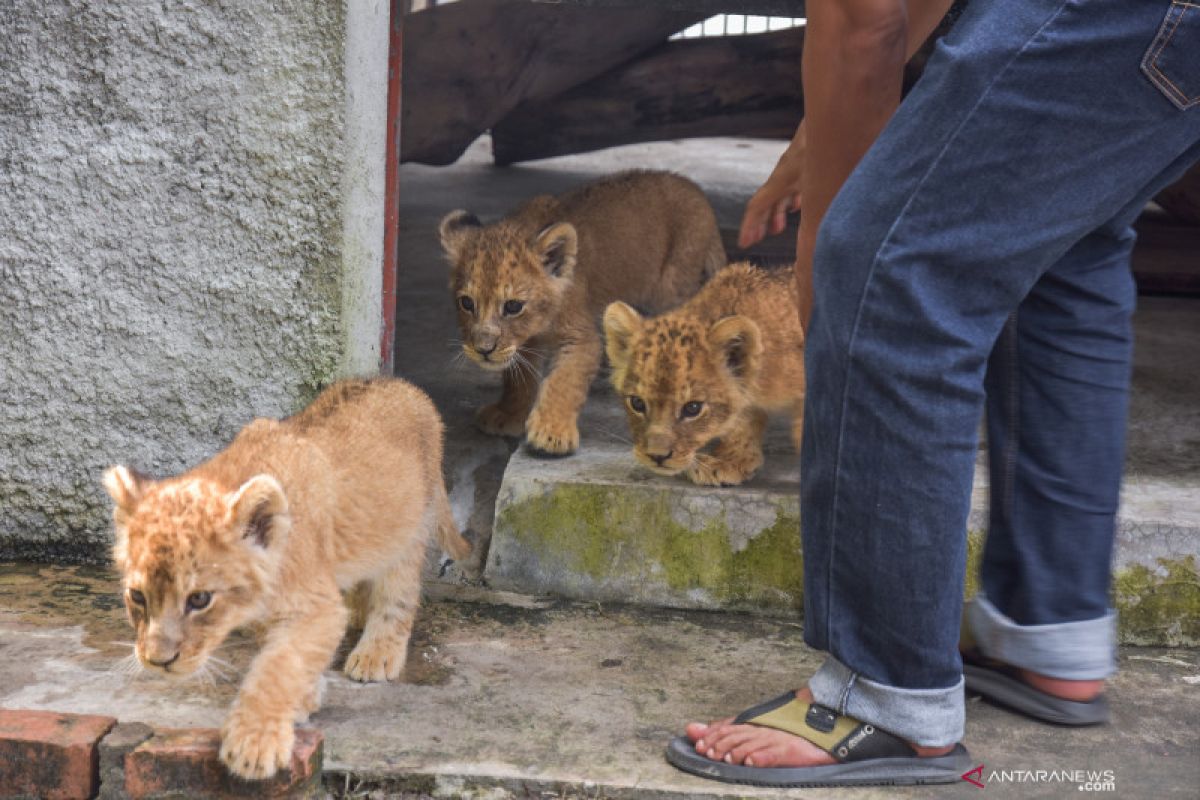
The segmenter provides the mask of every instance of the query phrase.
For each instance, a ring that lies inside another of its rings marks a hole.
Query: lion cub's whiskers
[[[131,650],[130,654],[118,660],[109,668],[108,672],[126,678],[132,678],[143,672],[144,668],[133,649],[135,645],[130,644]]]
[[[207,661],[206,665],[216,676],[220,681],[225,681],[230,679],[238,674],[237,668],[231,663],[223,659],[212,656],[210,656]]]
[[[601,429],[593,432],[601,434],[615,441],[632,446],[634,444],[632,440],[628,438],[615,433],[611,431]]]
[[[520,350],[516,350],[513,355],[509,365],[506,371],[512,374],[524,385],[531,382],[535,383],[542,378],[542,374],[535,364]]]

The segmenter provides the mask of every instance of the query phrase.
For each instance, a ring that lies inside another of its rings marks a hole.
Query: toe
[[[750,741],[760,740],[767,734],[766,730],[750,726],[740,725],[726,727],[719,734],[706,736],[705,740],[708,746],[706,755],[717,760],[723,760],[726,754]]]

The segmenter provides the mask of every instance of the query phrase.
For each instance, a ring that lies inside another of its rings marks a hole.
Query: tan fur
[[[532,450],[564,456],[578,447],[577,417],[602,358],[603,346],[598,323],[605,306],[619,299],[654,312],[673,307],[691,295],[726,262],[714,214],[699,187],[684,178],[664,172],[629,172],[600,181],[560,197],[535,197],[507,218],[486,227],[465,211],[452,212],[440,223],[441,242],[454,267],[452,283],[465,354],[484,368],[504,372],[502,399],[479,410],[476,421],[486,433],[509,436],[525,435]],[[518,314],[505,314],[504,305],[511,299],[525,304]],[[542,363],[550,366],[544,380],[537,379]],[[469,298],[472,308],[463,308],[463,297]]]
[[[221,758],[233,773],[246,778],[266,778],[288,763],[293,745],[293,723],[318,707],[318,682],[345,632],[348,614],[341,593],[363,583],[368,606],[364,632],[344,665],[347,676],[360,681],[393,680],[401,674],[419,593],[427,540],[436,531],[441,545],[456,558],[470,551],[453,523],[442,476],[442,423],[430,400],[416,388],[400,380],[344,381],[327,390],[299,415],[282,421],[259,419],[250,424],[216,457],[177,477],[154,482],[121,465],[106,471],[104,483],[115,504],[115,561],[123,576],[126,606],[137,632],[136,653],[144,666],[175,676],[197,671],[233,629],[257,622],[266,624],[265,643],[251,665],[222,732]],[[189,610],[189,600],[199,593],[211,593],[207,607]]]
[[[804,390],[803,337],[799,318],[797,286],[791,270],[768,272],[745,263],[724,268],[690,302],[667,314],[646,320],[624,303],[609,305],[604,318],[607,352],[613,368],[611,381],[624,402],[633,437],[635,458],[657,473],[671,475],[683,472],[696,484],[735,485],[747,480],[762,464],[762,441],[769,411],[786,411],[791,414],[793,439],[798,448],[802,427]],[[699,413],[689,418],[684,407],[699,402]],[[713,440],[718,440],[710,452],[699,452]]]

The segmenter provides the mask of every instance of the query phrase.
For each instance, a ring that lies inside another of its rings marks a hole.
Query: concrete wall
[[[10,0],[0,12],[0,443],[0,557],[107,558],[108,504],[97,481],[103,467],[119,460],[159,476],[179,471],[216,450],[253,416],[289,414],[339,373],[371,371],[377,356],[384,130],[372,135],[368,110],[385,99],[388,4],[318,0],[167,0],[97,3],[86,0]]]

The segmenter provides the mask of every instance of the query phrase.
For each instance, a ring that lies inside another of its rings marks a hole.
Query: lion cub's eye
[[[699,401],[690,401],[683,406],[681,410],[681,417],[686,418],[693,418],[699,415],[704,405]]]
[[[206,591],[200,591],[189,594],[186,602],[188,611],[198,611],[208,607],[211,602],[212,596],[210,592]]]
[[[471,313],[475,310],[475,305],[473,301],[469,296],[464,295],[459,297],[459,306],[466,312]]]
[[[639,396],[628,396],[628,404],[633,411],[639,414],[644,414],[646,410],[645,402]]]
[[[141,591],[134,589],[129,589],[129,599],[136,605],[141,606],[145,606],[146,602],[145,596]]]
[[[520,313],[524,307],[524,302],[516,300],[509,300],[505,303],[503,309],[506,316],[514,316]]]

